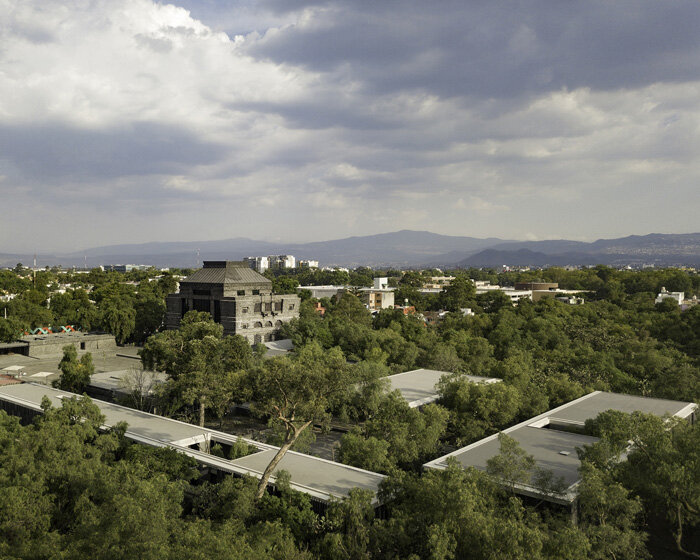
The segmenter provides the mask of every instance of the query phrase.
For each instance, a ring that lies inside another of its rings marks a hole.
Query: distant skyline
[[[246,238],[285,242],[327,240],[408,229],[482,238],[591,240],[652,233],[691,233],[700,228],[700,2],[463,2],[251,0],[107,1],[9,0],[0,9],[0,252],[60,252],[111,244]]]

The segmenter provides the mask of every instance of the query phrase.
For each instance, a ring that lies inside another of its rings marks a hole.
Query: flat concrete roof
[[[281,470],[289,471],[293,483],[334,496],[346,496],[351,488],[360,488],[376,492],[379,485],[385,477],[380,474],[352,467],[342,464],[295,452],[289,451],[282,459],[273,474]],[[277,447],[231,461],[234,465],[246,469],[258,479],[277,451]]]
[[[515,439],[526,452],[534,456],[539,467],[551,470],[555,477],[562,477],[567,488],[578,481],[578,471],[580,463],[575,449],[596,442],[598,438],[578,434],[528,426],[524,426],[508,432],[509,436]],[[467,447],[452,455],[462,466],[472,466],[482,470],[486,470],[488,460],[498,454],[500,450],[500,445],[497,437],[485,440],[472,448]]]
[[[685,417],[689,415],[694,407],[693,403],[645,397],[604,392],[595,392],[546,413],[547,417],[565,420],[572,422],[584,423],[587,419],[592,419],[602,412],[609,410],[615,410],[628,413],[637,411],[662,416],[667,414]]]
[[[134,435],[167,443],[176,443],[189,445],[207,440],[209,431],[193,425],[110,403],[93,399],[94,403],[100,408],[105,417],[105,426],[112,427],[121,422],[126,422],[128,426],[128,432]],[[43,396],[47,396],[55,407],[60,408],[62,399],[76,396],[75,394],[50,387],[33,383],[24,383],[0,388],[0,399],[13,401],[39,411]]]
[[[91,399],[105,415],[105,427],[111,427],[122,421],[128,424],[126,435],[133,440],[155,446],[170,446],[196,459],[201,463],[228,472],[243,475],[247,474],[259,478],[272,457],[280,448],[249,439],[192,425],[182,422],[95,399]],[[380,483],[386,476],[289,450],[277,468],[290,472],[292,488],[306,493],[325,502],[332,497],[339,498],[347,496],[352,489],[357,487],[376,492]],[[77,395],[32,382],[8,386],[0,386],[0,400],[13,403],[38,412],[44,394],[48,396],[55,407],[60,407],[62,398],[70,398]],[[232,461],[187,447],[205,441],[215,441],[230,443],[241,440],[258,448],[260,452]]]
[[[435,387],[443,376],[450,376],[458,378],[463,378],[475,383],[493,383],[501,381],[500,379],[467,375],[428,369],[419,369],[388,376],[391,391],[398,390],[408,403],[411,408],[413,408],[436,401],[439,397]]]
[[[528,484],[518,485],[517,490],[524,494],[537,496],[558,503],[571,503],[575,498],[574,489],[579,480],[578,470],[580,465],[576,449],[595,442],[599,438],[556,429],[557,424],[562,424],[581,427],[587,419],[596,418],[600,413],[611,409],[629,413],[637,411],[661,416],[668,415],[686,418],[692,415],[697,406],[693,403],[596,391],[511,427],[502,431],[518,442],[525,451],[533,456],[538,467],[552,471],[555,477],[562,477],[567,488],[560,496],[544,495],[542,491]],[[472,466],[485,471],[488,460],[499,453],[500,447],[497,433],[425,464],[425,468],[446,469],[448,458],[452,457],[464,466]]]
[[[125,392],[126,390],[122,384],[122,379],[132,370],[126,369],[94,373],[90,378],[90,386],[112,391],[118,391]],[[167,381],[167,375],[161,372],[146,370],[148,375],[153,376],[154,386]],[[140,364],[135,364],[138,370],[141,370]]]
[[[61,358],[60,354],[36,357],[32,357],[15,354],[10,355],[0,354],[0,370],[11,365],[20,365],[27,378],[34,374],[41,372],[47,372],[55,375],[45,380],[49,383],[60,376],[58,365]],[[96,372],[110,372],[128,369],[132,367],[141,368],[141,362],[137,355],[129,356],[128,354],[137,350],[127,347],[111,350],[106,353],[100,352],[92,353],[94,365]],[[86,351],[78,350],[78,356],[84,355]]]

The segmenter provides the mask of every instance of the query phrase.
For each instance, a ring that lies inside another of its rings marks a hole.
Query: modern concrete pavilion
[[[105,430],[121,422],[126,422],[128,426],[125,436],[132,441],[156,447],[170,447],[196,459],[202,466],[214,472],[240,476],[249,475],[259,479],[278,447],[216,431],[98,400],[93,400],[105,417]],[[289,450],[275,472],[285,470],[291,474],[291,488],[308,494],[317,503],[326,504],[330,499],[346,497],[353,488],[360,488],[376,492],[384,476],[379,474]],[[18,385],[0,386],[0,408],[20,417],[26,421],[41,413],[41,402],[44,396],[48,397],[54,406],[60,407],[62,399],[74,397],[78,395],[33,383],[23,383]],[[214,443],[229,446],[241,440],[256,448],[257,452],[235,460],[229,460],[204,452]],[[276,478],[274,473],[270,481],[273,486]]]
[[[613,410],[629,413],[637,411],[662,416],[667,415],[687,419],[693,423],[697,406],[693,403],[650,398],[596,391],[502,431],[518,442],[525,452],[533,456],[538,467],[552,471],[555,477],[564,479],[565,490],[560,493],[546,493],[530,484],[516,484],[516,492],[562,505],[572,505],[576,498],[580,463],[576,449],[595,442],[598,438],[565,430],[582,428],[586,420],[596,418],[602,411]],[[423,468],[445,469],[450,456],[463,466],[472,466],[486,471],[487,461],[500,452],[498,433],[488,437],[425,464]]]
[[[436,390],[436,386],[443,376],[452,376],[467,379],[473,383],[482,384],[488,384],[502,381],[497,378],[491,378],[467,375],[460,375],[449,372],[426,369],[418,369],[393,375],[387,377],[390,383],[390,391],[398,390],[408,403],[411,408],[419,407],[437,401],[439,396]]]

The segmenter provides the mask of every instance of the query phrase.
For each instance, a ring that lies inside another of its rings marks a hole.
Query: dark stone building
[[[298,317],[300,300],[297,295],[273,295],[271,281],[250,268],[247,263],[240,261],[204,261],[203,268],[180,282],[179,292],[168,296],[166,323],[168,329],[177,329],[181,319],[187,311],[194,310],[210,313],[215,322],[222,324],[226,335],[240,334],[252,344],[276,339],[282,323]]]

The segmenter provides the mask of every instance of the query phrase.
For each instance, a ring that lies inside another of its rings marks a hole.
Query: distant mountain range
[[[250,255],[293,254],[299,259],[318,259],[322,265],[359,266],[425,267],[429,266],[450,267],[474,267],[580,265],[606,264],[611,265],[700,265],[700,233],[684,234],[654,234],[613,239],[602,239],[590,243],[565,240],[523,241],[441,235],[423,231],[402,230],[398,232],[300,244],[274,243],[243,238],[196,242],[157,242],[99,247],[64,254],[38,255],[37,265],[90,266],[117,264],[148,264],[160,267],[195,267],[198,260],[237,260]],[[31,264],[33,254],[0,254],[0,266],[13,266],[19,262]]]

